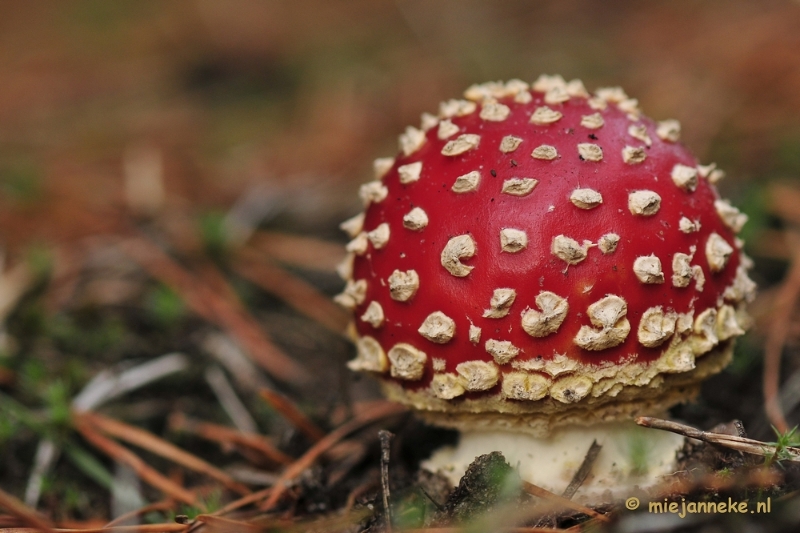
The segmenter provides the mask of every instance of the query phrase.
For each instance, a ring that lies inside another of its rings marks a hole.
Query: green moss
[[[7,198],[18,204],[28,206],[37,202],[42,197],[43,171],[40,166],[31,160],[18,158],[11,161],[0,164],[0,192]]]
[[[776,448],[774,452],[765,456],[765,465],[768,466],[775,464],[781,465],[781,462],[788,460],[794,457],[787,449],[787,447],[796,447],[800,445],[800,434],[797,433],[798,425],[785,432],[781,433],[773,426],[772,428],[777,437],[777,441],[768,443]]]
[[[72,316],[58,315],[47,322],[48,336],[62,352],[74,355],[92,358],[100,356],[112,349],[120,346],[126,335],[125,325],[115,316],[105,316],[89,313],[81,319]]]
[[[630,432],[627,441],[629,461],[631,466],[631,474],[636,475],[642,475],[647,473],[649,469],[649,457],[648,440],[643,430],[639,428],[635,428]]]
[[[160,326],[169,329],[174,328],[186,315],[186,307],[182,299],[173,291],[168,287],[164,285],[158,285],[148,292],[145,299],[145,308],[147,312],[155,321]]]
[[[768,203],[767,190],[762,184],[757,183],[750,185],[736,202],[736,206],[744,213],[748,216],[748,221],[740,232],[739,237],[744,240],[746,244],[756,242],[757,238],[761,231],[769,227],[769,214],[767,208]]]
[[[793,131],[783,132],[776,144],[776,156],[774,162],[777,171],[785,175],[796,175],[800,173],[800,131],[792,130]]]
[[[225,217],[225,213],[218,211],[211,211],[200,216],[199,221],[199,228],[204,247],[211,257],[218,258],[223,257],[227,247],[227,237],[224,224]]]

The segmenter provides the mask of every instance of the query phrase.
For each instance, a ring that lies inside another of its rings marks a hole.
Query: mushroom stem
[[[656,484],[660,477],[673,473],[676,468],[676,454],[682,447],[685,439],[681,436],[665,432],[658,433],[639,427],[632,420],[585,426],[570,425],[555,429],[550,435],[544,438],[517,432],[489,431],[462,431],[458,445],[437,450],[422,466],[434,472],[439,471],[456,484],[476,456],[496,451],[501,451],[510,464],[517,467],[522,480],[562,495],[583,461],[594,440],[602,447],[588,476],[573,497],[578,501],[596,503],[626,496],[636,486],[643,488]]]

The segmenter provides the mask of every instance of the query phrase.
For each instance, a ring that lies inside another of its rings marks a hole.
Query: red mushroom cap
[[[409,127],[401,137],[398,157],[375,161],[376,179],[360,188],[367,211],[342,225],[354,237],[347,247],[352,256],[342,270],[348,286],[336,300],[354,311],[358,354],[349,367],[381,375],[390,397],[434,414],[447,425],[472,424],[478,413],[495,413],[478,423],[538,431],[561,423],[633,416],[661,410],[693,395],[700,380],[724,367],[730,359],[733,338],[743,333],[748,322],[743,303],[753,297],[755,286],[746,273],[748,262],[735,235],[747,218],[718,195],[714,184],[723,174],[712,165],[702,166],[680,142],[678,121],[652,122],[620,88],[600,89],[591,97],[578,80],[567,83],[559,76],[542,76],[531,86],[518,80],[477,85],[466,90],[465,99],[442,102],[438,118],[425,113],[421,129]]]

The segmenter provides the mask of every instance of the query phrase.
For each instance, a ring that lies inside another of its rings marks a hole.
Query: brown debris
[[[501,453],[496,452],[477,457],[469,466],[459,483],[450,495],[444,505],[443,513],[447,520],[459,523],[464,523],[487,512],[509,497],[507,492],[509,484],[517,484],[521,482],[513,469],[509,466]]]

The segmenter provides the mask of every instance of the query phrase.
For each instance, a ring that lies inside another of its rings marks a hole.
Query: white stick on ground
[[[212,366],[207,369],[205,373],[205,378],[222,406],[235,426],[241,431],[247,433],[258,433],[258,428],[255,421],[245,406],[236,393],[222,370],[216,366]]]
[[[201,342],[201,348],[218,361],[231,375],[237,385],[243,390],[250,393],[255,393],[264,388],[275,388],[265,375],[240,348],[237,343],[228,336],[218,332],[213,332],[206,335]]]
[[[173,373],[185,370],[189,365],[189,360],[185,355],[178,353],[170,353],[134,367],[119,373],[115,371],[102,371],[95,376],[73,400],[72,409],[79,412],[92,410],[109,401]]]
[[[34,461],[33,467],[30,473],[25,493],[25,504],[34,509],[37,505],[40,497],[44,477],[47,474],[59,455],[59,450],[53,441],[48,439],[44,439],[39,441]]]
[[[141,482],[136,472],[127,465],[117,462],[115,466],[111,495],[112,496],[111,503],[112,516],[116,518],[130,512],[141,508],[145,506],[146,502],[142,496],[141,489]],[[137,525],[140,521],[140,517],[135,516],[119,525]]]

